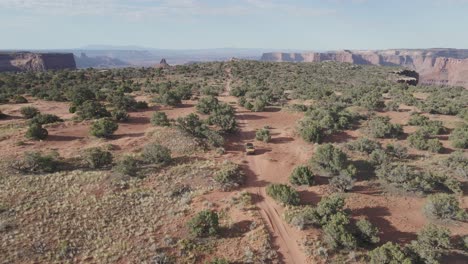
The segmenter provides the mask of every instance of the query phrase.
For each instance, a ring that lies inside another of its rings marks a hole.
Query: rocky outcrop
[[[261,59],[263,61],[290,62],[311,62],[334,61],[366,65],[398,66],[402,66],[418,72],[420,82],[424,84],[463,86],[468,87],[468,50],[448,49],[428,49],[424,50],[388,50],[366,51],[353,51],[347,50],[321,53],[317,52],[299,53],[264,53]]]
[[[11,52],[9,53],[0,53],[0,72],[12,71],[13,72],[21,72],[25,71],[32,72],[36,72],[49,70],[72,69],[76,69],[76,66],[73,54],[71,53],[42,53],[20,52]]]
[[[156,68],[168,69],[172,67],[167,63],[166,59],[163,58],[157,66],[156,64]]]

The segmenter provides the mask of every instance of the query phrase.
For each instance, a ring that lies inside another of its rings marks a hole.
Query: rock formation
[[[76,69],[76,66],[73,54],[71,53],[43,53],[21,52],[4,52],[0,54],[0,72],[4,72],[8,71],[19,72],[25,71],[36,72],[49,70],[72,69]]]
[[[160,68],[167,69],[171,67],[167,62],[165,58],[163,58],[157,66],[156,64],[156,68]]]
[[[429,49],[425,50],[388,50],[366,51],[353,51],[347,50],[321,53],[319,52],[297,53],[264,53],[261,59],[263,61],[288,62],[310,62],[333,61],[344,62],[365,65],[402,66],[418,72],[421,83],[425,84],[448,85],[468,87],[468,50],[446,49]]]

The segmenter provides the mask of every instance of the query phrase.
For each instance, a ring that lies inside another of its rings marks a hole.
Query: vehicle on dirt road
[[[246,143],[245,146],[245,151],[247,155],[254,155],[255,153],[255,148],[253,144],[254,143]]]

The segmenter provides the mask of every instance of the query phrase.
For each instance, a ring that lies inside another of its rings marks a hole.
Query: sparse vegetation
[[[151,118],[151,124],[155,126],[169,126],[170,124],[170,123],[167,116],[164,112],[154,112]]]
[[[256,131],[256,140],[262,141],[268,143],[271,139],[271,135],[269,129],[263,128]]]
[[[452,146],[456,148],[459,148],[464,149],[468,148],[468,125],[466,124],[463,125],[458,127],[453,130],[450,136],[450,140],[452,141]]]
[[[150,143],[143,148],[142,155],[143,162],[150,164],[163,165],[168,164],[172,160],[171,156],[171,152],[168,148],[156,143]]]
[[[216,172],[214,176],[214,180],[219,184],[223,190],[229,190],[233,188],[236,188],[243,184],[245,179],[245,176],[238,165],[234,163],[230,162],[226,162],[220,170]]]
[[[219,219],[217,211],[205,210],[200,212],[196,215],[188,222],[188,226],[192,234],[198,237],[205,237],[214,236],[218,235],[219,231]]]
[[[12,167],[23,173],[50,173],[55,172],[59,169],[60,163],[58,154],[53,152],[48,154],[44,154],[40,152],[25,152],[24,157],[16,161],[12,165]]]
[[[30,106],[24,106],[26,107],[22,107],[20,110],[21,113],[25,118],[30,119],[34,117],[40,113],[38,109],[34,107]]]
[[[83,159],[89,168],[96,169],[103,168],[112,164],[113,158],[112,153],[106,150],[96,147],[94,148],[90,148],[85,150],[83,155]]]
[[[297,166],[293,171],[289,179],[292,185],[305,185],[312,186],[314,183],[314,176],[312,172],[308,166]]]
[[[299,204],[300,200],[298,192],[296,190],[289,186],[284,184],[271,184],[267,186],[266,190],[267,194],[277,201],[283,204],[288,205],[295,205]]]
[[[396,138],[400,137],[403,133],[403,130],[401,125],[395,124],[390,123],[390,117],[377,116],[373,118],[368,122],[368,130],[371,136],[375,138]]]
[[[125,155],[119,160],[114,168],[115,171],[123,175],[127,175],[129,176],[136,177],[138,172],[138,160],[134,157],[130,155]]]
[[[90,130],[90,134],[93,136],[100,138],[108,138],[114,134],[114,133],[118,128],[118,124],[113,121],[113,120],[107,118],[103,118],[96,121],[91,125]]]
[[[429,196],[426,203],[424,207],[424,211],[428,217],[435,219],[444,220],[457,220],[464,221],[468,219],[468,214],[464,210],[460,208],[459,202],[457,200],[455,196],[443,193],[434,194]]]
[[[42,127],[42,125],[38,123],[32,123],[31,125],[30,123],[28,130],[27,130],[25,135],[26,137],[27,138],[35,140],[42,140],[46,139],[48,135],[48,131]]]

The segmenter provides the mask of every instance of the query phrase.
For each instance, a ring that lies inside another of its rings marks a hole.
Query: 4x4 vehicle
[[[246,143],[245,146],[245,151],[247,155],[254,155],[255,153],[255,148],[253,144],[254,143]]]

